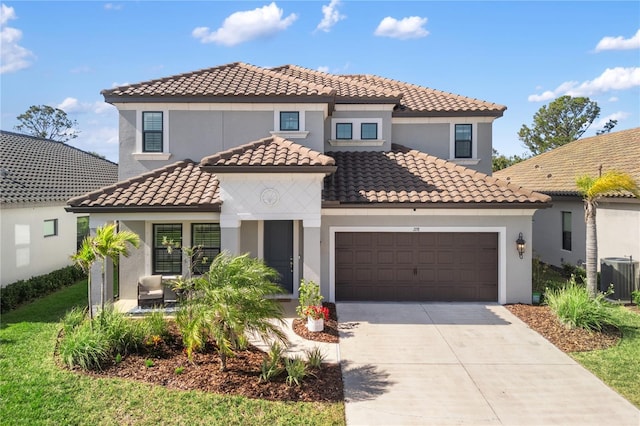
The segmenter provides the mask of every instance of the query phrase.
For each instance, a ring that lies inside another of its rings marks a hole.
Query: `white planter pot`
[[[313,319],[312,317],[308,317],[307,320],[307,327],[310,332],[318,332],[323,331],[324,327],[324,320],[323,318],[317,319]]]

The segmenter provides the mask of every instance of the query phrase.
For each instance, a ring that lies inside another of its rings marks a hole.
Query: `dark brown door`
[[[335,273],[336,277],[336,300],[407,301],[498,301],[498,239],[496,233],[399,233],[377,232],[336,233]]]

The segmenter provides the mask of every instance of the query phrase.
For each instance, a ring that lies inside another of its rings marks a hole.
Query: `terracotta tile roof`
[[[386,205],[421,204],[426,207],[436,204],[443,204],[454,207],[510,206],[519,207],[531,204],[543,207],[551,200],[548,196],[530,191],[514,185],[421,152],[394,145],[391,152],[335,152],[326,154],[335,158],[338,172],[325,178],[324,191],[324,199],[326,207],[336,202],[343,204],[373,205],[378,204]]]
[[[118,169],[117,164],[63,143],[6,131],[0,131],[0,204],[63,202],[71,198],[117,181]]]
[[[294,169],[298,170],[333,171],[334,160],[330,157],[278,136],[272,136],[203,158],[200,165],[219,172],[226,171],[241,171],[251,167],[254,172],[256,167],[261,167],[260,171],[285,172]]]
[[[144,82],[108,89],[101,92],[109,102],[122,101],[126,98],[149,97],[264,97],[289,96],[333,96],[335,90],[329,87],[290,77],[264,68],[242,63],[229,64]]]
[[[272,68],[273,71],[302,80],[336,89],[336,102],[340,102],[341,98],[349,100],[357,99],[362,100],[372,100],[398,102],[402,96],[402,92],[396,88],[385,87],[384,85],[374,84],[367,82],[360,82],[354,79],[313,70],[293,65],[287,65],[279,67]]]
[[[201,170],[197,163],[190,160],[184,160],[130,179],[122,181],[68,201],[70,211],[137,211],[205,210],[210,211],[219,211],[221,202],[219,195],[219,181],[214,174]]]
[[[430,112],[442,114],[460,112],[471,112],[481,115],[486,115],[500,117],[506,109],[506,106],[450,93],[382,77],[371,75],[347,75],[342,76],[355,82],[364,83],[373,86],[383,87],[389,90],[400,92],[402,96],[401,104],[395,114],[402,113]]]
[[[225,65],[109,89],[101,91],[107,102],[123,102],[145,98],[173,98],[195,100],[209,102],[234,100],[241,102],[245,98],[249,101],[270,101],[277,97],[322,97],[324,102],[385,103],[397,104],[395,114],[441,115],[460,114],[470,114],[500,117],[506,109],[505,106],[389,79],[370,75],[336,75],[317,71],[293,65],[287,65],[269,69],[238,62]]]
[[[555,195],[578,195],[577,187],[575,183],[576,177],[587,174],[596,177],[602,171],[616,170],[628,173],[638,182],[640,182],[640,127],[577,140],[558,148],[531,158],[500,171],[493,173],[497,177],[542,192]]]

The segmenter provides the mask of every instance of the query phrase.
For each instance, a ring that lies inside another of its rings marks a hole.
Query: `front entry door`
[[[273,268],[280,274],[279,283],[282,286],[286,293],[293,294],[293,221],[285,220],[281,221],[264,221],[264,259],[267,265]]]

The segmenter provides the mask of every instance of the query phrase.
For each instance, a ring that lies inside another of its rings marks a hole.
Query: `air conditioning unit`
[[[640,262],[624,257],[613,257],[609,258],[604,258],[600,260],[601,271],[600,290],[604,292],[608,290],[609,287],[612,283],[614,292],[608,297],[612,299],[630,299],[632,291],[639,289],[640,277]]]

